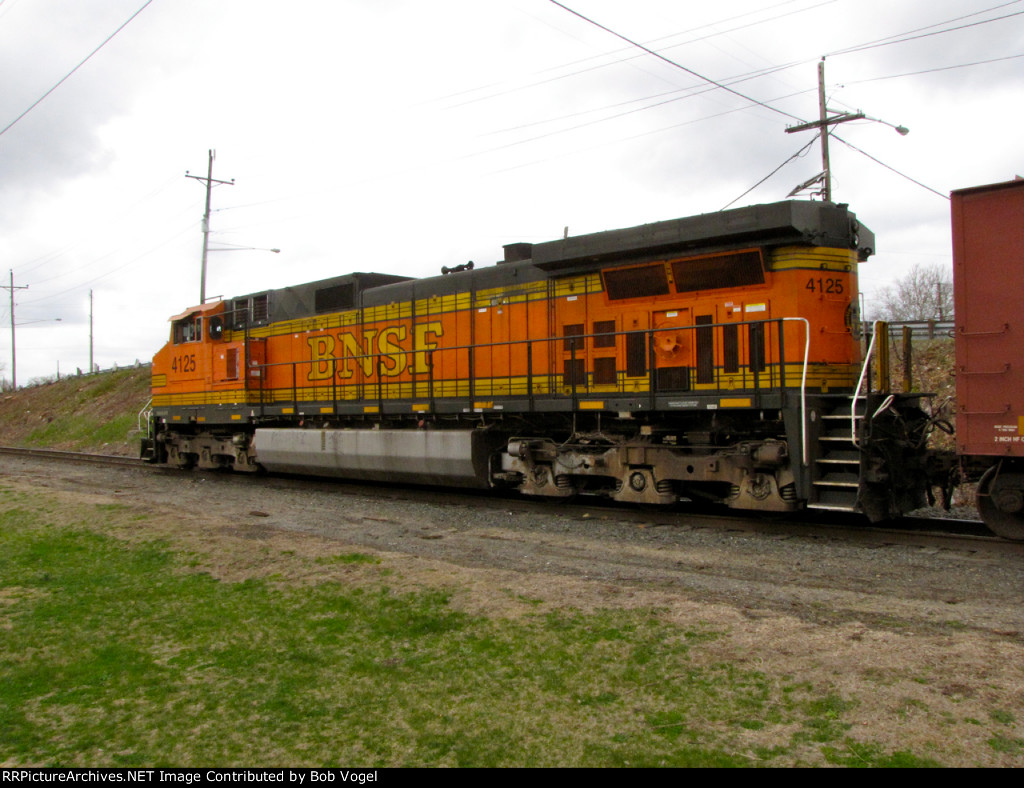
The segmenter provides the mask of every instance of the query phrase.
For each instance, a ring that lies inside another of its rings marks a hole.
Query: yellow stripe
[[[728,399],[720,399],[719,404],[720,408],[741,407],[751,407],[753,401],[749,398],[732,398]]]
[[[296,390],[290,387],[263,390],[262,398],[263,405],[285,405],[282,413],[295,414],[294,399],[316,403],[322,414],[334,413],[334,408],[323,406],[325,402],[358,405],[366,401],[387,400],[420,400],[410,406],[415,412],[429,411],[430,405],[421,401],[426,398],[485,397],[489,399],[473,399],[474,409],[491,409],[505,398],[571,393],[570,388],[558,375],[539,374],[532,377],[499,377],[472,382],[466,379],[435,380],[432,387],[427,381],[386,382],[379,386],[372,381],[359,384],[308,386]],[[261,393],[252,392],[246,397],[243,389],[228,391],[202,392],[175,394],[153,394],[153,407],[174,407],[223,406],[240,408],[259,407]],[[853,364],[811,364],[807,371],[807,387],[832,389],[851,388],[856,381],[860,366]],[[693,385],[693,391],[701,393],[722,393],[754,386],[754,372],[742,366],[737,373],[718,373],[715,382]],[[620,381],[619,388],[612,384],[578,385],[576,394],[630,395],[649,391],[649,379],[644,377]],[[803,369],[801,363],[790,362],[785,365],[786,388],[799,388]],[[767,390],[770,383],[779,384],[779,365],[775,363],[757,374],[760,389]],[[581,402],[581,409],[604,409],[605,401]],[[748,407],[745,401],[735,407]]]
[[[817,247],[813,248],[799,247],[785,247],[772,251],[769,260],[769,269],[777,272],[786,270],[803,269],[838,271],[853,271],[857,262],[856,253],[851,251]]]

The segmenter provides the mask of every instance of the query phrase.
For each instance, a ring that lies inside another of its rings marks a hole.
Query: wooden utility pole
[[[16,353],[15,330],[15,290],[22,289],[28,289],[28,286],[22,286],[14,287],[13,270],[10,270],[10,284],[6,286],[0,286],[0,288],[8,289],[10,293],[10,315],[11,331],[12,389],[17,390],[16,375]]]
[[[229,181],[217,180],[213,178],[213,164],[215,157],[215,150],[209,149],[208,174],[204,177],[191,175],[186,170],[186,177],[205,183],[206,189],[205,209],[202,226],[203,238],[203,245],[201,267],[200,304],[205,303],[205,298],[209,232],[210,228],[211,196],[212,189],[215,184],[222,185],[234,185],[234,178]]]
[[[819,178],[823,179],[822,197],[825,202],[832,202],[831,175],[828,143],[829,127],[836,124],[866,118],[863,112],[836,114],[829,118],[826,103],[824,69],[824,56],[818,63],[819,111],[819,120],[786,128],[786,133],[792,133],[817,128],[820,132],[823,171]]]
[[[90,293],[89,332],[89,374],[94,373],[94,355],[93,314],[93,292],[90,288]]]

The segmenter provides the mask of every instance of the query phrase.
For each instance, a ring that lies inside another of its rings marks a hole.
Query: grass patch
[[[990,713],[990,718],[995,722],[1006,725],[1011,725],[1016,722],[1015,716],[1012,712],[1002,709],[993,709]]]
[[[5,445],[57,448],[72,450],[123,453],[133,450],[131,435],[138,429],[138,414],[150,397],[150,371],[148,367],[84,376],[76,376],[22,389],[0,400],[0,431]]]
[[[124,442],[129,432],[137,426],[137,415],[124,414],[113,419],[98,421],[85,417],[68,417],[57,419],[33,430],[26,438],[26,443],[30,446],[48,447],[56,445],[67,445],[80,446]]]
[[[333,564],[380,564],[381,560],[374,556],[363,553],[355,552],[330,556],[326,556],[316,559],[317,563],[326,565]]]
[[[43,496],[0,494],[0,763],[11,765],[90,766],[280,765],[367,766],[738,766],[803,762],[810,746],[824,762],[846,765],[934,765],[911,755],[849,740],[844,719],[856,702],[802,684],[725,664],[697,664],[692,653],[722,635],[709,624],[684,629],[665,623],[658,610],[540,613],[509,621],[470,615],[454,609],[446,592],[398,593],[384,585],[379,559],[358,552],[331,556],[320,561],[364,566],[378,585],[347,586],[337,582],[291,586],[283,578],[224,582],[203,571],[202,555],[176,553],[164,542],[128,543],[109,536],[108,526],[139,522],[133,510],[117,505],[98,508],[82,505],[78,524],[55,525],[43,506]],[[992,748],[1013,752],[1019,741],[1001,737]]]

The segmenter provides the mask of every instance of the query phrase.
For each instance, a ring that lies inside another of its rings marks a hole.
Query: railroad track
[[[527,512],[554,508],[582,519],[627,521],[648,527],[714,528],[782,536],[832,537],[867,543],[909,543],[953,549],[979,550],[984,546],[1019,550],[1024,556],[1024,544],[1009,542],[991,534],[981,521],[940,517],[904,517],[895,524],[869,525],[856,516],[833,515],[825,519],[820,512],[807,511],[792,515],[745,515],[709,511],[681,504],[673,508],[640,508],[597,499],[582,498],[555,502],[512,495],[499,495],[492,492],[460,489],[439,491],[435,488],[411,487],[396,488],[384,483],[352,482],[280,475],[260,476],[198,471],[185,472],[163,466],[148,465],[137,458],[36,448],[0,447],[0,455],[49,461],[83,463],[177,473],[203,473],[203,478],[231,483],[270,483],[283,486],[306,485],[362,490],[392,499],[421,501],[435,497],[439,503],[450,503],[456,495],[464,505],[491,506]]]
[[[48,449],[11,447],[0,447],[0,455],[36,458],[69,462],[76,462],[120,466],[145,467],[140,459],[129,457]]]

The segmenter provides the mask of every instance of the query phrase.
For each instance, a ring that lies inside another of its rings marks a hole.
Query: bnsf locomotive
[[[737,509],[776,513],[812,508],[862,512],[877,521],[923,506],[930,488],[925,443],[932,424],[918,394],[885,394],[863,364],[856,267],[873,253],[874,237],[843,204],[790,201],[533,244],[505,245],[504,260],[490,266],[461,265],[429,279],[362,273],[201,304],[171,318],[171,341],[154,356],[151,433],[142,450],[150,461],[188,467],[276,471],[375,480],[514,489],[529,495],[564,497],[583,492],[641,504],[672,504],[682,499],[718,502]]]

